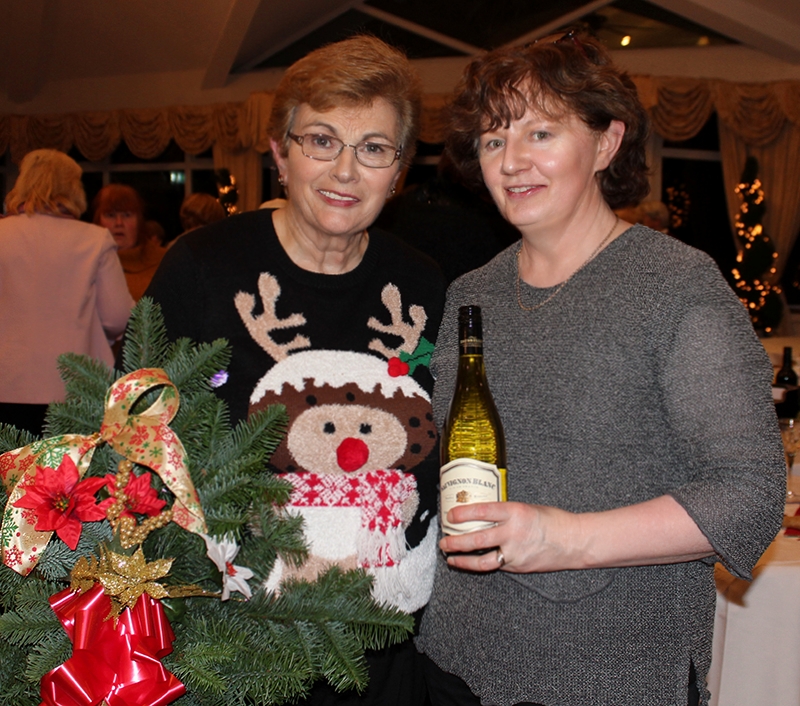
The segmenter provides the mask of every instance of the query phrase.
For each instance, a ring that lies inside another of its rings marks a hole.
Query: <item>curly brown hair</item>
[[[482,133],[511,125],[512,121],[521,119],[529,106],[551,118],[574,113],[593,131],[604,132],[614,119],[625,123],[625,131],[620,148],[608,167],[597,175],[600,189],[609,207],[616,208],[639,202],[649,191],[645,148],[649,133],[649,118],[639,99],[635,85],[627,74],[614,66],[608,53],[596,39],[580,36],[576,30],[555,37],[549,37],[524,46],[500,48],[473,60],[467,67],[456,89],[454,100],[448,105],[449,131],[446,142],[447,152],[467,180],[476,185],[482,182],[478,153],[478,141]]]
[[[327,45],[308,54],[288,68],[275,92],[268,130],[270,137],[278,143],[284,156],[288,150],[289,140],[288,136],[298,107],[304,102],[321,113],[340,106],[368,106],[378,99],[386,100],[396,112],[402,166],[409,166],[415,153],[421,103],[421,80],[404,54],[375,37],[367,35],[359,35],[346,40]]]

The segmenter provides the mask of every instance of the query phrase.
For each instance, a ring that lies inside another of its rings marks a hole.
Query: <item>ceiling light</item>
[[[620,44],[623,46],[628,46],[631,42],[631,37],[630,35],[626,35],[621,39]]]

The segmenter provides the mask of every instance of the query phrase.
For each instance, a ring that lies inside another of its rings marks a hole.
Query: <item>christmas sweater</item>
[[[411,612],[425,605],[431,590],[437,534],[438,437],[429,402],[433,383],[428,364],[443,308],[445,283],[434,262],[382,230],[371,229],[369,243],[361,263],[345,275],[325,275],[297,268],[280,245],[272,224],[271,210],[243,213],[183,237],[169,250],[146,293],[161,305],[170,339],[186,336],[206,343],[223,337],[231,344],[232,360],[216,391],[228,403],[233,422],[277,402],[286,406],[289,416],[287,432],[271,461],[274,469],[295,485],[287,510],[303,516],[310,558],[299,568],[277,560],[266,587],[276,590],[288,576],[312,579],[331,565],[363,569],[374,575],[374,598]]]

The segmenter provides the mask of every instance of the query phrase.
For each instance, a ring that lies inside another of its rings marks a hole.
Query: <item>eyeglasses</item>
[[[585,47],[578,36],[579,29],[573,28],[561,36],[554,40],[547,41],[547,43],[556,45],[566,43],[571,43],[578,48],[585,57],[588,57]],[[538,39],[523,46],[527,48],[538,43],[540,40]]]
[[[298,135],[288,132],[287,136],[298,144],[301,148],[303,155],[311,159],[323,161],[333,161],[337,159],[345,147],[351,147],[358,162],[364,166],[371,168],[388,168],[401,157],[402,149],[390,144],[366,140],[355,144],[347,144],[335,137],[325,134],[310,134]]]
[[[578,37],[578,29],[571,29],[561,37],[552,43],[557,44],[571,42],[579,49],[584,56],[587,56],[586,50],[583,44]]]

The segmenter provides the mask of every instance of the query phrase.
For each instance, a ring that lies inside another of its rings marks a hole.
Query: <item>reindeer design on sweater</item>
[[[311,580],[334,564],[344,569],[361,568],[374,576],[373,596],[409,612],[422,607],[429,599],[435,562],[436,522],[430,522],[427,537],[413,550],[406,547],[405,530],[417,511],[419,500],[415,475],[407,472],[425,459],[438,438],[427,393],[409,374],[416,353],[429,356],[431,346],[422,336],[427,317],[423,307],[410,305],[406,323],[399,289],[388,283],[380,296],[391,320],[386,325],[373,316],[365,323],[368,328],[401,342],[393,348],[376,336],[367,347],[376,353],[311,349],[311,340],[299,333],[286,343],[278,344],[271,334],[278,330],[306,325],[306,316],[297,312],[280,320],[275,310],[281,287],[270,273],[262,273],[257,284],[264,313],[254,316],[255,296],[239,291],[234,303],[251,336],[276,363],[259,381],[250,399],[250,412],[281,402],[288,408],[289,429],[271,461],[295,487],[286,510],[301,515],[311,556],[298,568],[278,559],[266,585],[274,591],[289,576]]]

